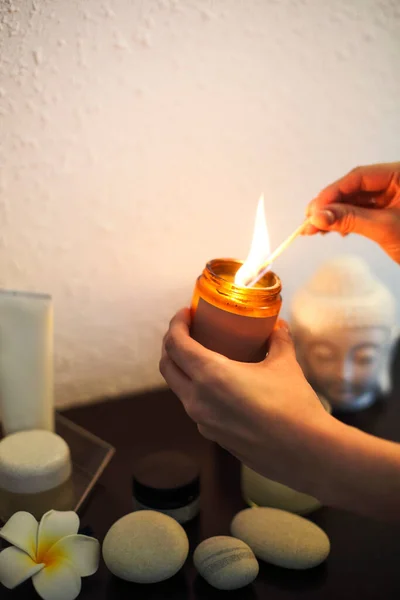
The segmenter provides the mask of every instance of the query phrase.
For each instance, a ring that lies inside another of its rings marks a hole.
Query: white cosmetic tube
[[[18,431],[35,429],[54,430],[53,383],[53,310],[51,297],[46,295],[22,292],[0,290],[0,415],[5,436]]]

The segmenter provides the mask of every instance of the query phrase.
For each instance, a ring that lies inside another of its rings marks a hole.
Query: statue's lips
[[[350,400],[361,395],[365,392],[365,388],[362,386],[344,382],[331,381],[333,382],[326,382],[325,386],[328,391],[329,395],[344,401]]]
[[[346,390],[342,390],[340,391],[334,391],[332,394],[334,397],[343,401],[347,401],[351,400],[358,395],[354,393],[354,392]]]

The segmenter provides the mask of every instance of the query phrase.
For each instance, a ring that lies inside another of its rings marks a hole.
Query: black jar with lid
[[[175,451],[162,451],[145,456],[138,460],[135,465],[132,484],[134,506],[135,510],[154,510],[169,515],[182,524],[186,523],[195,517],[199,512],[200,480],[198,467],[190,457]]]

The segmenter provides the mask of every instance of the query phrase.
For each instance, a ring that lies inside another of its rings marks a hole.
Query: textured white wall
[[[56,317],[56,376],[58,404],[62,405],[159,384],[158,363],[161,336],[173,311],[189,301],[195,278],[209,258],[226,255],[244,258],[248,250],[257,200],[263,190],[273,246],[301,222],[306,202],[324,185],[355,165],[400,158],[400,3],[396,0],[37,0],[0,0],[0,287],[50,292],[54,298]],[[379,249],[363,239],[332,237],[301,239],[274,266],[283,279],[286,306],[293,291],[319,262],[341,251],[362,253],[396,293],[400,293],[400,274]]]

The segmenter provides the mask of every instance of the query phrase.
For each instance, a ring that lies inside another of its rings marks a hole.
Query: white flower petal
[[[33,584],[37,592],[43,600],[74,600],[79,594],[81,590],[81,578],[71,564],[66,561],[59,561],[45,567],[42,571],[35,575],[32,579]]]
[[[35,561],[36,555],[38,528],[38,522],[29,512],[20,511],[11,516],[10,518],[0,531],[0,536],[8,542],[26,552]]]
[[[51,564],[60,560],[66,560],[72,564],[78,574],[82,577],[90,576],[96,572],[99,566],[100,554],[100,543],[94,538],[78,534],[65,537],[52,546],[50,550],[46,553],[44,558],[45,562]]]
[[[43,556],[56,542],[64,537],[71,535],[76,534],[79,528],[80,521],[78,515],[72,511],[61,511],[51,510],[43,516],[40,522],[38,532],[38,538],[37,559],[41,561]]]
[[[11,590],[42,570],[45,565],[35,563],[27,554],[18,548],[14,547],[8,547],[0,553],[0,583]]]

